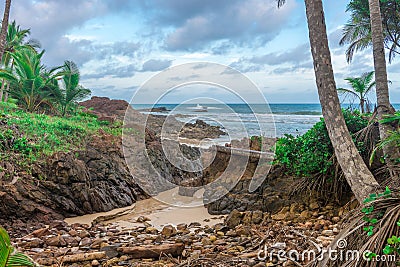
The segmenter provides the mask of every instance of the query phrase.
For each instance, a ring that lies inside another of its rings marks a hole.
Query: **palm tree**
[[[11,5],[11,0],[6,0],[5,3],[5,8],[3,16],[2,25],[0,33],[0,60],[2,60],[3,55],[5,51],[6,43],[7,31],[8,27],[9,17]]]
[[[369,3],[368,0],[351,0],[347,7],[346,11],[351,11],[351,18],[345,25],[343,29],[343,35],[339,43],[341,45],[349,44],[346,54],[347,61],[351,62],[354,52],[365,49],[372,46],[372,37],[370,19]],[[383,28],[384,40],[384,47],[389,50],[389,64],[396,55],[400,53],[398,50],[400,47],[400,18],[399,16],[400,0],[387,0],[385,1],[380,1],[381,15],[382,15],[381,19]]]
[[[83,99],[91,94],[91,91],[79,85],[80,75],[79,70],[77,66],[74,62],[70,61],[65,61],[58,75],[62,83],[54,87],[55,97],[57,101],[61,107],[61,112],[62,116],[65,116],[69,106],[75,102]]]
[[[310,44],[314,63],[314,68],[319,96],[323,114],[328,132],[338,161],[349,184],[355,196],[360,203],[372,193],[376,191],[379,185],[364,162],[352,140],[348,130],[341,110],[340,103],[336,88],[333,72],[324,16],[322,0],[305,0],[306,11],[309,33]],[[277,0],[280,7],[285,1],[283,0]]]
[[[7,68],[3,70],[0,70],[0,78],[4,79],[9,83],[11,88],[10,93],[12,97],[16,98],[21,105],[24,106],[27,111],[32,112],[37,110],[44,105],[52,107],[52,101],[54,98],[54,92],[53,87],[58,76],[57,72],[59,68],[55,68],[47,72],[45,68],[41,63],[41,59],[45,51],[38,53],[30,49],[22,49],[10,55],[15,62],[14,66],[14,70]]]
[[[361,77],[349,77],[345,79],[349,84],[351,87],[351,89],[341,88],[337,89],[339,93],[348,94],[353,97],[359,100],[360,110],[361,108],[361,113],[370,112],[369,107],[369,101],[367,97],[367,96],[375,86],[375,81],[373,80],[374,72],[375,71],[370,71],[372,72],[368,72],[364,73]]]
[[[11,55],[13,53],[20,49],[24,49],[26,48],[34,50],[40,48],[40,44],[37,40],[30,39],[26,41],[26,39],[30,33],[29,29],[22,30],[19,25],[18,26],[14,20],[8,27],[6,42],[5,52],[3,55],[2,62],[4,66],[13,68],[13,61]],[[9,84],[3,79],[0,90],[0,100],[4,99],[3,98],[3,94],[6,83],[7,85],[5,92],[4,101],[7,102],[9,88]]]
[[[383,27],[381,21],[381,17],[379,0],[369,0],[369,5],[370,15],[373,52],[375,75],[376,84],[377,106],[377,116],[380,121],[389,115],[393,115],[394,112],[390,102],[388,84],[383,35]],[[384,154],[387,158],[386,162],[392,178],[394,178],[393,181],[399,180],[399,174],[396,170],[396,162],[400,155],[399,149],[393,145],[390,145],[383,147]],[[397,131],[397,127],[390,124],[379,123],[379,127],[381,140],[388,139],[393,132]]]

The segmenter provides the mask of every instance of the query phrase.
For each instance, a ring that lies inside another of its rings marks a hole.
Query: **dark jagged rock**
[[[20,219],[27,222],[48,222],[55,219],[61,219],[65,216],[81,215],[94,212],[108,211],[112,209],[132,205],[136,200],[148,197],[135,183],[127,168],[120,146],[120,138],[104,134],[91,140],[83,150],[68,153],[59,152],[48,158],[46,162],[32,167],[32,173],[27,173],[15,166],[12,182],[3,182],[0,186],[0,207],[2,214],[0,218],[0,223],[7,223],[14,219]]]
[[[131,108],[132,112],[136,112],[132,109],[127,101],[123,100],[113,100],[107,97],[100,97],[94,96],[89,100],[79,103],[80,106],[84,107],[86,112],[90,113],[98,117],[99,120],[113,122],[117,120],[123,120],[126,112],[127,108]],[[138,111],[138,117],[140,114]]]
[[[196,120],[196,122],[194,123],[186,123],[179,134],[180,138],[181,137],[192,139],[199,139],[210,138],[212,139],[220,137],[222,135],[226,135],[226,132],[222,131],[220,126],[216,126],[210,125],[205,122],[202,120]]]

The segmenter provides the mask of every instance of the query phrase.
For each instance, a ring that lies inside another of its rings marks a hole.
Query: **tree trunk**
[[[340,103],[336,89],[326,31],[322,0],[305,0],[306,10],[309,32],[309,37],[314,64],[314,68],[319,97],[325,122],[337,159],[350,186],[355,196],[360,203],[372,193],[377,191],[379,185],[369,170],[359,153],[351,138],[342,113]]]
[[[7,83],[6,92],[5,90],[4,98],[4,102],[7,102],[8,101],[9,91],[10,85],[11,84]]]
[[[5,79],[2,79],[2,82],[0,90],[0,102],[3,101],[3,97],[5,85]]]
[[[393,114],[389,98],[389,94],[387,74],[385,55],[382,24],[379,0],[369,0],[370,17],[372,38],[375,76],[377,101],[377,116],[380,121],[384,116]],[[396,167],[396,161],[400,156],[398,148],[394,145],[388,145],[383,147],[383,151],[388,169],[394,182],[396,182],[399,178],[399,172]],[[381,140],[388,138],[392,132],[398,129],[390,124],[379,124],[380,136]]]
[[[0,61],[2,60],[4,52],[6,46],[6,42],[8,26],[11,3],[11,0],[6,0],[5,3],[5,7],[1,30],[0,35]]]
[[[364,109],[365,105],[365,101],[364,98],[362,98],[360,99],[360,103],[361,113],[364,114],[365,112],[365,107]]]

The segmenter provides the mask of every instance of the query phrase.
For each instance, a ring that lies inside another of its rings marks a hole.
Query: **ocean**
[[[262,104],[251,104],[250,106],[246,104],[200,104],[200,106],[193,104],[155,104],[155,108],[165,107],[169,112],[151,112],[151,114],[161,115],[174,114],[178,120],[194,123],[196,119],[201,119],[212,125],[218,125],[224,127],[229,136],[221,137],[219,141],[222,143],[231,139],[239,139],[245,136],[260,135],[281,137],[286,134],[290,134],[295,136],[303,134],[309,130],[314,124],[321,120],[322,116],[322,112],[320,104],[270,104],[269,108]],[[132,107],[148,114],[147,110],[153,107],[153,105],[147,104],[137,104]],[[343,104],[342,108],[358,108],[355,105]],[[205,106],[206,112],[198,112]],[[400,108],[400,104],[394,105],[396,109]]]

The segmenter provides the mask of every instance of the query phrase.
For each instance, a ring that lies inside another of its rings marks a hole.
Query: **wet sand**
[[[176,188],[171,190],[163,192],[156,197],[140,201],[129,207],[112,210],[113,211],[85,215],[77,217],[67,218],[64,220],[69,224],[80,223],[89,225],[97,218],[104,216],[111,216],[120,213],[128,213],[110,220],[106,220],[105,223],[115,223],[122,228],[132,228],[144,225],[141,223],[137,223],[136,219],[141,216],[148,217],[153,227],[160,229],[165,225],[171,224],[176,225],[182,223],[189,224],[196,221],[202,225],[213,225],[223,221],[224,216],[220,216],[210,215],[205,207],[202,205],[201,192],[196,193],[194,198],[182,196],[178,195],[178,188]],[[174,205],[170,205],[157,200],[157,198],[169,203],[174,203]]]

